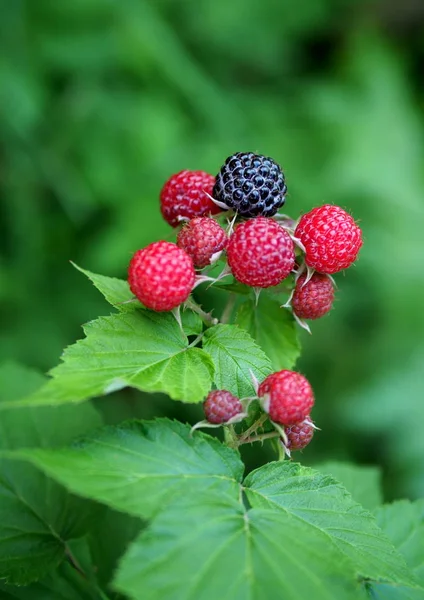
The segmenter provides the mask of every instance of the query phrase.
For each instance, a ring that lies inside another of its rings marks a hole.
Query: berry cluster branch
[[[237,284],[251,289],[257,301],[261,291],[285,288],[289,296],[281,310],[290,309],[297,324],[311,332],[307,321],[321,318],[331,310],[335,297],[332,275],[353,265],[362,245],[362,233],[352,216],[340,207],[327,204],[312,209],[297,220],[277,212],[285,204],[287,189],[285,176],[279,164],[271,158],[249,152],[239,152],[227,158],[216,177],[205,172],[184,170],[169,178],[160,193],[160,208],[165,221],[178,230],[176,244],[165,241],[155,242],[136,252],[131,260],[128,277],[131,290],[146,308],[156,311],[172,311],[181,325],[180,306],[198,313],[206,328],[231,322],[238,296],[232,289],[220,319],[202,309],[191,295],[196,287],[207,282],[209,286],[227,276],[232,276]],[[226,442],[233,447],[279,437],[285,453],[304,448],[311,441],[315,428],[310,414],[314,403],[312,387],[304,376],[294,371],[284,370],[270,374],[263,382],[253,382],[259,401],[261,413],[254,424],[237,435],[233,425],[242,422],[249,414],[251,400],[238,398],[227,390],[211,390],[204,403],[205,420],[194,426],[225,426]],[[258,429],[269,419],[275,430],[257,434]],[[214,277],[215,267],[220,262],[224,263],[221,273]],[[193,344],[202,342],[202,333]],[[225,229],[223,215],[228,223]]]

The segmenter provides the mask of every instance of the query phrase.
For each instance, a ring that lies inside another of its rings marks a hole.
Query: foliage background
[[[157,198],[161,185],[170,174],[186,167],[216,172],[227,155],[240,150],[254,150],[273,156],[286,170],[289,192],[286,211],[294,217],[320,203],[337,203],[349,209],[361,222],[366,240],[358,265],[337,278],[340,288],[336,307],[331,316],[313,325],[313,337],[301,334],[304,352],[298,368],[312,381],[317,397],[315,417],[322,430],[302,459],[306,464],[327,458],[383,465],[387,498],[424,495],[424,408],[422,299],[424,291],[422,226],[424,215],[424,148],[422,68],[424,57],[424,6],[417,1],[371,3],[357,0],[213,0],[72,0],[0,0],[0,342],[0,359],[12,358],[45,371],[57,363],[63,347],[81,336],[80,324],[109,311],[102,299],[69,264],[69,258],[91,270],[124,277],[131,252],[158,238],[172,239],[172,233],[160,217]],[[166,414],[193,421],[200,417],[200,407],[188,407],[129,391],[98,403],[111,422],[132,414],[147,416]],[[213,292],[213,302],[222,303],[220,292]],[[263,461],[263,456],[251,456],[252,463]]]

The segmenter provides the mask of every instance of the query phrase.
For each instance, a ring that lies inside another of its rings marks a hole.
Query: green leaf
[[[110,304],[122,312],[131,312],[144,307],[133,295],[126,280],[101,275],[93,273],[80,267],[71,261],[71,264],[78,270],[87,276]],[[192,311],[188,310],[184,312],[183,322],[184,330],[187,335],[199,335],[202,330],[202,322],[200,317]]]
[[[63,450],[45,450],[17,451],[14,457],[28,460],[74,492],[104,503],[111,507],[133,515],[148,518],[178,496],[196,494],[203,490],[216,488],[237,497],[244,466],[237,453],[215,439],[198,432],[191,437],[189,426],[166,419],[159,419],[152,422],[130,422],[114,427],[107,427]]]
[[[50,407],[17,409],[10,408],[4,411],[0,420],[0,557],[0,577],[12,583],[24,584],[40,578],[49,570],[55,567],[65,556],[67,540],[84,534],[92,520],[94,510],[92,504],[71,495],[59,485],[49,479],[30,464],[4,458],[11,450],[27,447],[51,447],[57,444],[67,444],[73,436],[82,434],[101,424],[99,415],[90,404],[86,404],[81,411],[72,406],[55,409]],[[8,364],[0,367],[0,388],[2,392],[0,403],[4,405],[6,396],[9,402],[18,404],[19,388],[26,394],[45,378],[23,367]]]
[[[7,362],[0,365],[0,403],[10,401],[14,401],[22,397],[31,393],[41,386],[46,380],[45,376],[34,370],[25,367],[17,363],[11,362]]]
[[[186,338],[172,314],[160,314],[145,310],[102,317],[88,324],[85,328],[86,338],[67,348],[62,357],[63,363],[51,371],[52,378],[39,391],[14,404],[21,406],[52,404],[56,405],[81,401],[113,392],[128,386],[149,392],[163,392],[169,394],[171,398],[188,402],[199,402],[205,397],[211,386],[214,366],[210,358],[202,349],[189,346]],[[183,323],[188,321],[190,334],[198,321],[188,312],[182,315]],[[3,408],[10,404],[4,403]]]
[[[127,281],[112,277],[110,277],[93,273],[80,267],[71,261],[71,263],[77,270],[86,275],[105,298],[108,303],[121,311],[133,311],[143,306],[134,296],[130,289]]]
[[[366,508],[371,510],[382,504],[383,501],[381,487],[381,472],[378,467],[368,466],[360,466],[348,463],[330,461],[313,466],[314,468],[322,473],[330,475],[343,484],[350,493],[354,500]]]
[[[131,542],[135,539],[142,529],[144,523],[140,518],[116,511],[105,506],[101,515],[96,520],[88,535],[88,542],[93,565],[95,566],[96,579],[101,586],[105,588],[111,581],[113,574],[116,570],[118,562],[124,554]]]
[[[255,393],[250,374],[251,370],[260,382],[273,371],[270,360],[247,332],[235,325],[216,325],[205,332],[203,347],[211,356],[215,365],[215,373],[214,382],[218,388],[227,390],[241,398],[251,396]]]
[[[43,578],[42,580],[24,587],[5,584],[0,582],[0,594],[1,600],[109,600],[93,583],[88,581],[69,564],[63,563],[57,570]]]
[[[331,477],[294,463],[280,463],[270,463],[248,475],[245,482],[247,498],[253,507],[274,509],[281,513],[289,514],[308,525],[311,533],[317,529],[325,534],[342,553],[351,561],[359,577],[380,581],[417,586],[416,580],[408,570],[402,556],[395,549],[387,537],[379,528],[374,517],[353,500],[348,492]]]
[[[413,502],[402,500],[389,505],[380,506],[375,512],[377,522],[382,529],[405,558],[408,565],[416,575],[420,583],[424,589],[424,500]],[[422,600],[424,596],[424,590],[416,590],[404,586],[395,588],[382,584],[372,584],[373,597],[379,600]]]
[[[161,600],[171,597],[175,600],[215,600],[219,598],[233,600],[281,598],[293,600],[308,598],[316,600],[358,600],[366,597],[356,580],[352,567],[329,542],[321,531],[309,531],[307,525],[288,514],[281,514],[274,510],[253,509],[247,511],[241,502],[222,494],[211,494],[198,498],[185,498],[182,502],[167,507],[138,538],[121,561],[115,582],[116,588],[135,599]]]
[[[259,298],[257,307],[254,300],[249,300],[241,304],[237,313],[236,321],[242,328],[246,329],[270,359],[274,370],[289,369],[293,368],[300,354],[300,346],[293,316],[288,310],[280,307],[280,303],[270,298],[263,292]]]

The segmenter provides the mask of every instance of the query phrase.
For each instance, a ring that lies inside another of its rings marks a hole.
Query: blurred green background
[[[0,297],[1,339],[0,359],[11,358],[45,371],[58,362],[62,348],[81,336],[80,324],[110,310],[93,288],[69,265],[69,258],[90,270],[123,277],[132,252],[153,240],[173,235],[158,211],[158,192],[169,174],[185,168],[217,172],[224,159],[235,151],[255,151],[273,156],[286,171],[289,193],[285,211],[294,217],[320,203],[337,203],[351,211],[363,226],[365,242],[359,263],[345,274],[338,275],[338,302],[332,315],[313,325],[313,336],[302,335],[304,351],[299,367],[313,383],[317,398],[316,419],[322,430],[301,459],[307,463],[329,458],[382,465],[387,498],[424,495],[424,364],[423,321],[424,129],[422,71],[424,60],[424,4],[418,0],[366,2],[351,0],[150,0],[0,0]],[[101,402],[110,420],[117,418],[116,402],[122,402],[128,413],[155,415],[170,410],[170,403],[156,396],[148,398],[131,391]],[[201,410],[173,403],[172,415],[195,421]]]

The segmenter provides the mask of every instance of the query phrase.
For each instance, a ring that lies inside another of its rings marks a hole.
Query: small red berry
[[[209,423],[218,424],[225,423],[237,415],[243,412],[243,408],[240,400],[229,392],[224,390],[214,390],[209,393],[205,401],[203,406],[206,418]]]
[[[209,217],[196,217],[188,222],[181,230],[178,234],[177,241],[177,245],[184,250],[191,257],[196,268],[202,268],[210,264],[212,256],[225,248],[228,239],[224,229],[213,219]]]
[[[305,260],[307,265],[322,273],[332,274],[349,267],[356,259],[362,244],[362,233],[360,228],[355,222],[352,216],[339,207],[331,205],[324,205],[314,209],[302,216],[295,230],[295,235],[302,243],[306,249]]]
[[[285,428],[285,432],[287,437],[287,441],[286,446],[290,451],[301,450],[305,448],[309,444],[313,437],[314,433],[314,428],[309,419],[307,419],[301,423],[289,426]]]
[[[160,202],[161,212],[164,218],[171,226],[175,227],[179,225],[182,220],[204,215],[220,213],[222,209],[217,206],[208,196],[212,196],[213,187],[215,183],[215,177],[203,171],[195,171],[185,170],[173,175],[172,175],[164,185],[160,194]]]
[[[288,426],[301,422],[309,415],[311,409],[314,404],[314,397],[312,389],[307,379],[299,373],[287,370],[283,370],[270,375],[263,381],[259,387],[258,392],[259,397],[267,396],[265,408],[271,419],[277,423]]]
[[[331,280],[328,276],[318,273],[314,273],[309,281],[305,285],[306,274],[300,276],[296,283],[292,301],[292,306],[294,314],[301,319],[317,319],[325,315],[332,307],[334,299],[334,288]]]
[[[289,275],[294,266],[295,261],[294,246],[290,237],[284,229],[271,218],[258,217],[244,222],[237,226],[229,241],[227,248],[228,263],[235,278],[242,283],[252,287],[265,288],[277,285]]]
[[[128,279],[131,291],[146,307],[156,311],[169,311],[178,306],[188,298],[194,285],[195,277],[195,271],[191,257],[181,249],[172,243],[164,241],[158,241],[136,252],[132,258],[129,266]]]

